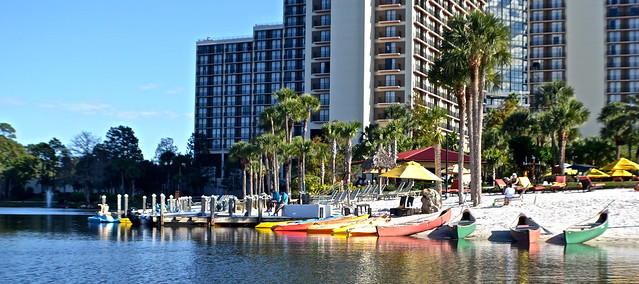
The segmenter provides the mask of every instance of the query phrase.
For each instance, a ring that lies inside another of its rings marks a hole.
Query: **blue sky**
[[[170,1],[166,0],[126,1],[96,1],[2,0],[0,4],[0,94],[0,122],[10,123],[16,130],[17,140],[24,145],[48,141],[55,136],[67,146],[73,137],[85,130],[104,139],[109,128],[122,125],[131,127],[140,141],[140,146],[146,159],[152,159],[160,139],[167,137],[173,138],[180,152],[185,153],[188,139],[193,131],[195,61],[195,45],[198,39],[250,36],[254,25],[282,22],[282,0],[206,1]]]

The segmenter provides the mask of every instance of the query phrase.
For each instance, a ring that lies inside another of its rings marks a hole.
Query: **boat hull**
[[[318,224],[329,224],[341,222],[348,220],[353,218],[353,216],[345,216],[347,217],[333,218],[328,218],[323,220],[309,221],[305,221],[293,223],[278,225],[272,227],[272,230],[277,231],[306,231],[310,226]]]
[[[473,221],[473,223],[469,225],[465,225],[459,224],[452,226],[452,234],[453,238],[458,239],[463,239],[475,231],[476,227],[476,225]]]
[[[526,214],[521,213],[517,218],[514,224],[511,226],[510,231],[512,236],[517,242],[526,243],[533,243],[539,240],[541,233],[541,227],[534,221],[530,218],[525,215]]]
[[[441,212],[441,214],[433,219],[419,220],[391,226],[376,226],[378,236],[383,237],[406,236],[418,233],[432,229],[438,227],[447,223],[451,218],[452,214],[450,208]]]
[[[471,214],[469,208],[462,211],[462,216],[460,220],[449,225],[450,230],[452,238],[457,239],[462,239],[466,237],[476,230],[476,220],[472,214]]]
[[[97,223],[118,223],[121,221],[117,218],[113,218],[112,216],[100,215],[97,215],[93,216],[87,218],[88,222]]]
[[[571,226],[564,231],[565,240],[567,244],[573,244],[582,243],[588,241],[597,237],[604,233],[608,227],[608,211],[604,210],[594,217]]]

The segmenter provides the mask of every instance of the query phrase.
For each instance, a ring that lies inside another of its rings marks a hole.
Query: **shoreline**
[[[624,244],[633,243],[639,243],[639,193],[631,188],[618,188],[614,189],[603,189],[585,192],[576,190],[551,193],[534,192],[523,194],[523,201],[515,201],[505,206],[491,206],[496,198],[503,198],[503,194],[482,194],[482,204],[473,208],[468,201],[464,206],[458,205],[458,198],[455,194],[442,201],[443,208],[453,208],[453,219],[458,218],[462,208],[469,208],[476,219],[477,229],[465,239],[473,241],[513,242],[508,228],[514,221],[519,213],[523,213],[532,218],[543,227],[539,243],[564,244],[563,235],[563,230],[569,226],[587,219],[597,214],[606,207],[610,212],[609,227],[604,234],[585,243],[594,245],[598,243],[604,243],[608,245],[614,243]],[[369,202],[374,215],[388,213],[393,208],[399,206],[399,199],[385,201],[375,201]],[[414,235],[418,237],[435,238],[442,238],[437,230],[432,230]],[[420,196],[416,196],[412,208],[421,208]],[[546,230],[553,234],[544,234]]]

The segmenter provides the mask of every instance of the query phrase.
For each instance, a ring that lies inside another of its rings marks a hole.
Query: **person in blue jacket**
[[[279,203],[275,210],[274,215],[276,215],[283,206],[288,204],[289,200],[289,197],[286,191],[282,191],[280,195],[280,201],[277,203]]]

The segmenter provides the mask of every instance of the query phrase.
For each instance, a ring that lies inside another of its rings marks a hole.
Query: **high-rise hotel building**
[[[510,28],[511,34],[511,46],[510,50],[512,58],[510,64],[503,66],[497,66],[495,70],[501,75],[501,85],[498,89],[488,91],[486,98],[486,108],[496,108],[511,94],[516,94],[522,106],[527,107],[529,103],[528,78],[528,0],[488,0],[484,10],[500,19],[504,24]]]
[[[426,76],[436,54],[448,18],[473,9],[483,9],[487,2],[483,0],[284,0],[284,19],[281,25],[255,25],[252,37],[225,39],[210,39],[198,41],[197,46],[195,131],[206,136],[209,148],[218,166],[218,177],[222,175],[221,170],[228,149],[237,141],[246,140],[260,133],[258,122],[262,109],[275,103],[272,93],[283,87],[288,87],[300,93],[309,93],[318,97],[322,105],[320,110],[312,116],[311,135],[317,132],[323,123],[335,120],[345,121],[358,120],[365,126],[374,122],[385,123],[384,109],[392,104],[399,103],[412,106],[418,98],[428,106],[437,106],[449,110],[450,116],[444,127],[451,131],[458,131],[458,110],[455,96],[433,86]]]

